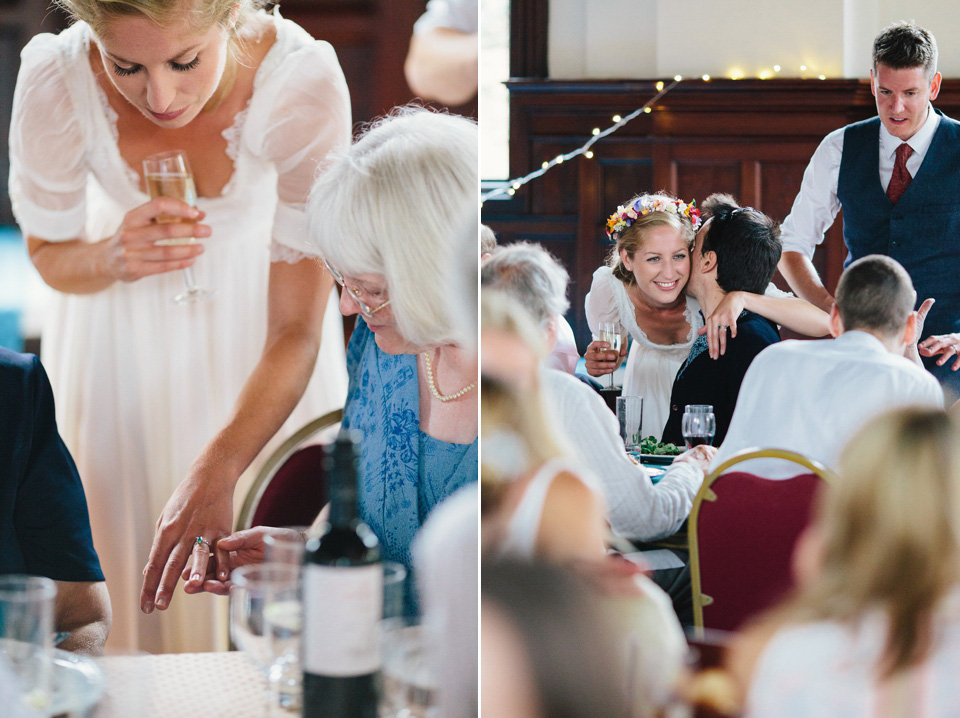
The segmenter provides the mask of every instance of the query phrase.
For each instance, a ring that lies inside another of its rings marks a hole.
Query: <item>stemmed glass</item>
[[[687,450],[703,444],[711,445],[716,431],[716,420],[712,405],[686,405],[681,428]]]
[[[620,351],[623,338],[622,335],[622,327],[618,321],[600,322],[599,329],[598,340],[607,342],[610,346],[609,351],[614,351],[619,356]],[[611,372],[609,386],[613,387],[614,383],[613,372]]]
[[[181,149],[147,156],[143,161],[143,171],[148,194],[151,199],[158,197],[169,197],[181,200],[195,208],[197,198],[193,175],[185,153]],[[183,269],[186,290],[174,296],[172,301],[177,304],[188,304],[208,299],[214,295],[216,291],[197,287],[192,265]],[[196,238],[191,237],[173,239],[157,240],[156,245],[176,245],[196,243]],[[158,223],[180,222],[180,218],[160,214],[157,218]]]
[[[283,673],[283,666],[274,671],[274,666],[279,662],[285,662],[287,656],[298,651],[301,626],[300,566],[273,563],[245,565],[236,569],[231,574],[232,585],[230,593],[230,627],[232,640],[250,659],[267,680],[266,715],[270,715],[274,701],[275,677]],[[284,706],[292,710],[299,710],[298,706]]]

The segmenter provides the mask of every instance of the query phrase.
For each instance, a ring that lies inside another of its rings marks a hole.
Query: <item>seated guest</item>
[[[810,341],[790,340],[770,346],[755,357],[744,378],[729,430],[714,460],[714,467],[736,452],[749,447],[792,449],[835,469],[843,445],[863,424],[884,411],[909,405],[943,408],[943,393],[936,379],[919,365],[902,356],[907,346],[914,346],[917,324],[916,295],[909,275],[896,260],[880,255],[868,255],[851,264],[841,276],[830,315],[831,331],[835,338]],[[767,460],[743,465],[744,469],[775,477],[797,473],[782,462]]]
[[[676,461],[657,484],[653,484],[645,469],[631,460],[624,449],[616,418],[596,392],[570,375],[552,368],[541,368],[538,378],[550,412],[565,440],[565,444],[584,466],[589,466],[603,491],[607,507],[607,518],[614,532],[625,537],[648,541],[675,533],[689,513],[694,498],[703,480],[705,465],[715,450],[709,447],[685,454]],[[532,314],[549,349],[556,336],[557,319],[569,306],[566,296],[568,277],[566,270],[540,244],[516,243],[501,248],[481,266],[481,284],[484,290],[493,289],[508,295]]]
[[[825,494],[813,527],[800,542],[794,562],[800,585],[798,596],[744,632],[730,653],[730,666],[747,690],[745,717],[749,718],[819,716],[951,716],[957,714],[960,645],[960,431],[943,410],[902,409],[875,419],[862,428],[843,451],[839,463],[840,481]]]
[[[691,257],[691,273],[685,292],[697,300],[705,317],[711,315],[727,294],[736,290],[761,294],[773,278],[781,252],[779,229],[773,220],[753,208],[740,208],[730,195],[713,195],[704,202],[703,213],[707,219],[697,234]],[[685,361],[678,370],[671,393],[670,412],[663,433],[663,441],[683,445],[681,422],[685,404],[708,404],[713,406],[716,419],[715,445],[723,441],[733,413],[743,376],[755,356],[763,349],[780,340],[776,324],[745,309],[737,319],[737,333],[726,340],[726,351],[715,361],[709,357],[707,337],[701,335],[693,344]]]
[[[52,392],[47,376],[37,358],[0,348],[0,574],[25,574],[49,577],[56,582],[55,630],[69,635],[59,644],[62,649],[95,655],[101,654],[111,623],[111,606],[103,575],[93,545],[84,491],[74,463],[57,430]]]
[[[418,109],[404,109],[378,123],[336,159],[316,181],[307,208],[311,234],[333,277],[341,285],[340,310],[345,316],[358,316],[347,348],[348,390],[342,426],[363,432],[360,454],[360,515],[380,539],[382,559],[412,567],[410,544],[417,530],[436,505],[466,483],[478,480],[478,394],[474,346],[464,349],[463,331],[449,309],[450,296],[444,274],[458,265],[452,235],[475,213],[477,178],[477,126],[465,118]],[[239,563],[262,556],[263,528],[221,538],[214,551],[224,574]],[[185,587],[186,592],[225,591],[225,575],[210,576],[195,570]]]
[[[580,358],[572,328],[563,315],[569,305],[566,299],[564,290],[563,300],[565,308],[551,317],[551,330],[554,334],[553,345],[546,360],[545,365],[574,375]],[[496,236],[488,226],[481,224],[481,260],[486,262],[498,249]]]

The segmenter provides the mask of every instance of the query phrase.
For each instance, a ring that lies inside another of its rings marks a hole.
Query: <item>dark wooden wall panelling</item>
[[[582,351],[590,339],[582,305],[593,272],[610,249],[602,225],[618,204],[638,192],[664,190],[681,198],[702,200],[712,192],[726,192],[782,221],[789,212],[808,160],[824,135],[836,128],[876,114],[867,80],[685,80],[662,98],[652,109],[594,146],[595,156],[565,162],[523,188],[510,200],[485,202],[481,216],[503,242],[527,239],[540,242],[564,262],[571,275],[569,316]],[[526,79],[510,81],[510,176],[521,176],[553,157],[583,145],[594,127],[607,128],[614,114],[624,115],[647,102],[656,92],[654,81],[572,82]],[[838,220],[813,258],[829,290],[834,291],[845,254]],[[960,80],[947,80],[935,105],[950,116],[960,116]]]

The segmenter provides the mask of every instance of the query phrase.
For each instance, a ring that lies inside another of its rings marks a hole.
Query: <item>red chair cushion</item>
[[[795,542],[809,522],[816,493],[823,481],[814,474],[803,474],[786,480],[771,480],[744,472],[729,472],[718,478],[711,486],[717,497],[716,501],[703,501],[700,506],[696,529],[698,540],[701,592],[713,598],[713,603],[703,607],[704,627],[734,630],[746,619],[770,607],[787,594],[792,587],[791,558]]]
[[[311,445],[300,449],[293,453],[276,472],[266,487],[252,515],[251,526],[263,525],[272,526],[309,526],[327,501],[328,487],[322,467],[323,446]]]

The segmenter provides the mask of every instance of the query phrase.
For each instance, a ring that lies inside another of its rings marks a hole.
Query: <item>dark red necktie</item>
[[[912,178],[906,167],[906,163],[913,151],[911,147],[906,143],[902,143],[896,150],[896,156],[895,163],[889,184],[887,190],[887,195],[891,202],[896,204],[910,183]]]

